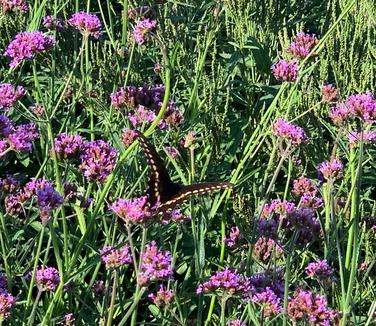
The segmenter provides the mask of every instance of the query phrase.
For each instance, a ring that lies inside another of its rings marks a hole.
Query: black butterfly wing
[[[155,149],[148,141],[144,135],[137,131],[136,132],[136,136],[143,151],[144,151],[147,162],[149,166],[149,171],[148,188],[146,192],[151,207],[153,207],[168,200],[175,194],[179,192],[182,187],[177,184],[172,182],[170,178],[166,169],[163,161]]]
[[[167,200],[161,203],[158,208],[157,211],[158,214],[162,214],[169,210],[173,209],[177,205],[178,205],[187,200],[192,196],[198,194],[202,194],[219,190],[224,189],[231,189],[233,186],[233,184],[228,182],[207,182],[205,183],[199,183],[186,186],[182,186],[178,191]]]

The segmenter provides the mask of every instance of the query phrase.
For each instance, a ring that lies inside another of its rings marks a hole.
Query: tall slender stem
[[[112,289],[111,300],[108,315],[107,319],[106,326],[111,326],[112,324],[113,315],[115,302],[116,296],[116,292],[118,280],[118,271],[115,269],[113,272],[113,282]]]

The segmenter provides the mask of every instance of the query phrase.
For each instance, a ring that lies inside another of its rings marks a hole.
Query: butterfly
[[[201,194],[223,189],[229,189],[233,187],[233,184],[228,182],[212,182],[198,183],[185,186],[172,182],[162,159],[159,155],[154,147],[149,143],[144,135],[138,131],[136,131],[136,137],[139,142],[140,146],[144,153],[149,167],[149,172],[148,187],[146,193],[148,197],[147,205],[153,209],[155,215],[164,215],[165,213],[169,212],[177,205],[189,199],[192,195]]]

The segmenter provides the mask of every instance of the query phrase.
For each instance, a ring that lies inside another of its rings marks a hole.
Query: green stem
[[[221,301],[221,307],[220,324],[221,326],[225,326],[225,314],[226,302],[227,300],[224,296]]]
[[[38,291],[35,301],[33,305],[32,311],[29,318],[28,326],[32,326],[34,323],[34,321],[38,304],[41,296],[42,292],[43,291],[39,290]]]
[[[106,326],[111,326],[112,324],[113,315],[115,302],[116,296],[116,292],[118,280],[118,271],[115,269],[113,272],[113,279],[112,292],[110,305],[108,314]]]
[[[35,276],[38,264],[42,246],[45,229],[45,227],[41,227],[40,235],[37,250],[35,256],[34,264],[32,273],[29,287],[28,292],[27,299],[24,310],[24,314],[23,321],[24,319],[23,325],[27,325],[26,324],[28,309],[30,305],[32,297],[32,291],[34,284],[35,280]]]
[[[7,256],[8,258],[9,251],[7,250],[8,244],[7,246],[8,241],[4,241],[8,239],[7,231],[4,219],[4,216],[2,212],[0,212],[0,218],[2,230],[0,232],[0,239],[2,252],[2,256],[6,273],[7,277],[8,287],[11,288],[12,286],[12,276],[11,271],[9,267],[8,260]],[[3,235],[4,232],[4,237]]]
[[[147,231],[148,229],[146,227],[142,226],[142,238],[140,250],[140,255],[139,260],[138,271],[140,272],[142,268],[142,263],[144,251],[145,246],[147,237]],[[138,308],[138,304],[134,306],[132,316],[131,322],[131,326],[136,326]],[[138,274],[136,274],[136,280],[137,282],[135,294],[135,298],[137,298],[140,292],[141,288],[141,287],[138,281]]]

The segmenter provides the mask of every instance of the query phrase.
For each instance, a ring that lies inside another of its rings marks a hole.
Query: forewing
[[[144,135],[137,131],[137,138],[142,149],[145,155],[149,168],[149,178],[147,183],[148,187],[146,194],[148,195],[149,201],[152,207],[161,202],[167,200],[170,195],[170,191],[174,189],[180,188],[178,185],[172,182],[168,174],[163,161],[159,155],[154,147],[148,141]]]

